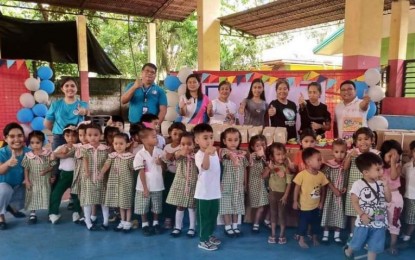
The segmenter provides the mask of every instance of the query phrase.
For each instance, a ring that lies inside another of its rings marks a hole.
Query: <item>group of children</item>
[[[237,216],[245,214],[245,199],[255,212],[253,219],[252,232],[259,233],[261,219],[270,224],[271,232],[267,243],[286,244],[286,218],[290,207],[299,211],[297,239],[301,248],[308,248],[306,238],[310,237],[314,245],[329,241],[329,230],[334,228],[334,241],[341,244],[340,231],[346,228],[346,221],[349,216],[352,230],[349,241],[344,251],[345,257],[352,257],[353,252],[366,244],[371,257],[382,251],[387,227],[391,235],[390,251],[394,254],[401,225],[401,213],[405,212],[403,219],[408,227],[402,239],[408,242],[415,227],[415,142],[410,144],[412,159],[402,167],[400,161],[402,150],[398,142],[390,140],[383,143],[379,151],[372,149],[374,135],[369,128],[362,127],[354,133],[354,146],[349,148],[343,140],[334,140],[332,147],[332,160],[324,160],[319,150],[315,148],[316,140],[314,131],[303,130],[300,137],[301,149],[292,161],[288,158],[286,146],[280,143],[267,144],[264,135],[253,136],[249,142],[248,151],[241,149],[241,134],[237,129],[230,127],[221,134],[220,148],[215,148],[212,127],[207,124],[197,124],[191,134],[182,123],[174,123],[168,128],[169,142],[166,146],[164,138],[158,135],[159,125],[157,116],[146,114],[139,125],[131,125],[129,135],[123,132],[123,121],[114,117],[104,131],[105,144],[101,143],[102,127],[86,121],[78,126],[67,125],[64,131],[66,144],[51,152],[41,147],[44,142],[44,133],[34,131],[29,136],[31,152],[27,153],[22,163],[25,169],[26,209],[30,211],[29,223],[36,223],[36,210],[49,209],[51,223],[59,221],[59,203],[65,190],[70,187],[74,206],[73,221],[84,222],[88,230],[108,230],[110,208],[119,209],[120,221],[115,230],[128,232],[132,228],[131,217],[133,212],[141,216],[143,235],[163,232],[158,218],[163,211],[166,225],[169,228],[175,218],[171,236],[180,237],[183,227],[184,210],[188,209],[189,225],[186,235],[193,238],[196,234],[196,218],[199,229],[200,249],[216,250],[221,242],[214,234],[218,214],[223,216],[225,236],[236,237],[241,235]],[[59,158],[60,176],[52,192],[49,181],[50,173]],[[104,221],[101,225],[95,225],[97,204],[101,206]],[[405,205],[399,190],[401,176],[406,179]],[[317,236],[321,227],[325,228],[321,241]],[[279,235],[275,234],[278,222],[280,226]],[[152,226],[148,219],[151,210]],[[85,217],[81,221],[81,211]]]

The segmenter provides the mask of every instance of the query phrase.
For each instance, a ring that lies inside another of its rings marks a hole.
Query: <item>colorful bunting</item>
[[[327,86],[326,84],[326,89],[330,89],[331,88],[336,84],[336,80],[334,79],[328,79]]]
[[[250,82],[250,80],[253,75],[253,73],[250,73],[246,74],[246,81],[249,82]]]
[[[17,61],[13,60],[6,60],[7,66],[7,68],[9,68]]]
[[[210,75],[211,74],[206,73],[202,73],[202,78],[201,79],[202,83],[205,82]]]
[[[278,80],[278,78],[277,77],[273,77],[271,76],[268,81],[270,85],[271,84],[272,84]]]
[[[24,60],[16,60],[17,69],[18,71],[25,62]]]
[[[267,82],[270,77],[271,76],[263,75],[262,77],[262,81],[265,82]]]
[[[211,74],[209,78],[208,83],[211,83],[218,82],[219,78],[220,77],[212,74]]]
[[[286,79],[288,82],[291,87],[295,81],[295,78],[294,77],[290,77]]]
[[[314,80],[320,76],[320,74],[316,72],[312,71],[309,73],[308,80]]]
[[[309,78],[310,72],[306,73],[303,77],[303,80],[307,81]]]
[[[321,83],[328,79],[328,78],[321,75],[319,75],[316,81],[319,83]]]
[[[227,80],[227,77],[219,77],[219,82],[221,82]]]
[[[236,77],[237,76],[229,76],[227,79],[228,82],[233,83]]]
[[[236,78],[237,85],[239,85],[242,81],[244,77],[244,75],[237,75]]]

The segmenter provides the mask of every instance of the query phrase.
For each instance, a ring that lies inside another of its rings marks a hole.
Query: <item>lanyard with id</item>
[[[144,99],[143,112],[142,110],[143,114],[146,114],[148,112],[148,108],[147,104],[148,98],[147,99],[148,94],[152,87],[151,85],[145,92],[144,87],[143,85],[142,92],[143,90]]]
[[[383,209],[380,207],[376,207],[374,210],[374,216],[373,220],[375,223],[376,224],[385,223],[386,213],[385,209]],[[377,200],[377,206],[380,206],[381,203],[380,198],[380,188],[378,183],[376,182],[375,182],[377,189],[377,191],[374,190],[365,179],[362,178],[362,182],[363,180],[368,187],[369,187],[371,191],[375,196]]]

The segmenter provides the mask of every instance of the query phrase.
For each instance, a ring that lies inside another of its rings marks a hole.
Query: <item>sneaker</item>
[[[153,230],[155,234],[161,234],[162,232],[161,226],[158,224],[157,224],[153,226]]]
[[[218,249],[218,247],[217,246],[213,244],[208,241],[204,241],[206,242],[199,242],[198,247],[199,248],[209,251],[213,251]]]
[[[115,229],[114,227],[114,231],[119,232],[117,231],[122,231],[124,228],[123,222],[121,221]]]
[[[152,235],[151,228],[148,226],[146,226],[142,228],[142,231],[144,236],[148,236]]]
[[[53,224],[57,223],[58,219],[59,220],[61,216],[59,215],[54,214],[50,214],[49,217],[50,222]]]
[[[212,244],[217,246],[221,244],[221,240],[220,240],[214,236],[213,235],[209,237],[209,242]]]
[[[73,212],[72,217],[72,219],[74,223],[78,223],[80,219],[80,216],[78,212]]]
[[[129,222],[125,221],[123,225],[123,232],[125,233],[129,233],[131,230],[132,225],[131,222]]]

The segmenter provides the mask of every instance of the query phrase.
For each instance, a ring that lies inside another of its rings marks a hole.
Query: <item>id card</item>
[[[142,113],[145,114],[148,112],[148,107],[147,106],[143,106],[143,110]]]

